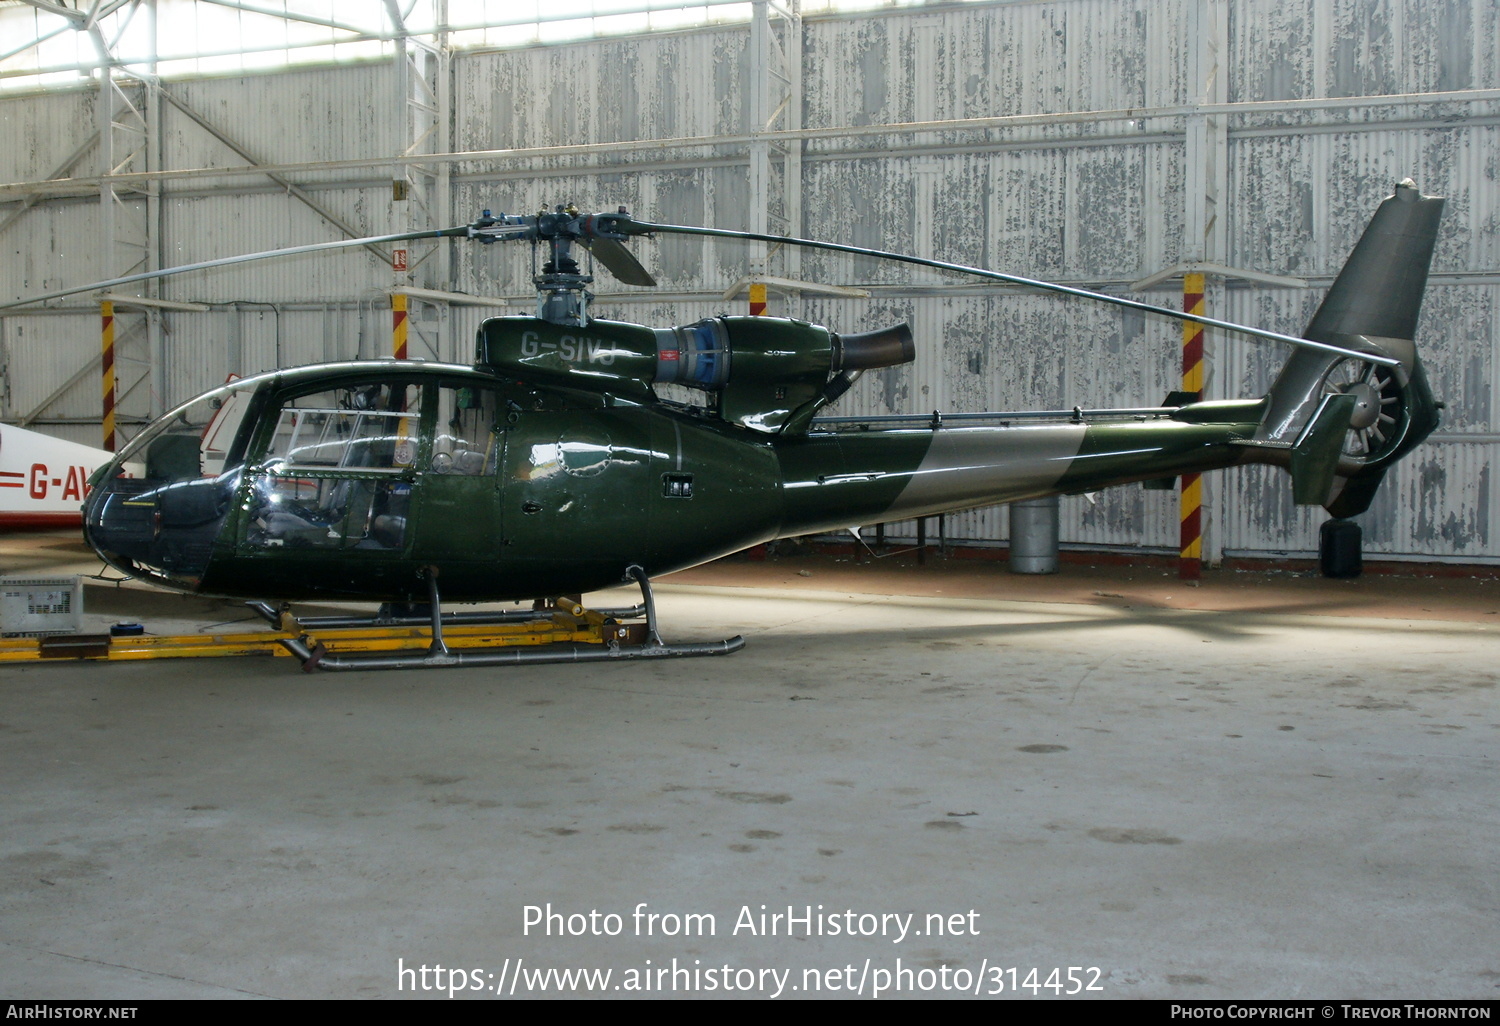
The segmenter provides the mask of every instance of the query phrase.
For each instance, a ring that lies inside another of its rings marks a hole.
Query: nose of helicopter
[[[240,476],[240,459],[230,460],[227,453],[242,423],[249,396],[274,376],[264,375],[248,379],[236,378],[177,407],[141,431],[110,464],[95,473],[84,506],[84,539],[107,564],[126,574],[179,590],[196,591],[229,517]]]
[[[97,482],[84,503],[84,533],[86,541],[105,562],[126,575],[141,577],[181,590],[195,590],[205,570],[232,500],[237,473],[210,478],[168,480],[125,476],[117,462],[109,468],[110,475]]]

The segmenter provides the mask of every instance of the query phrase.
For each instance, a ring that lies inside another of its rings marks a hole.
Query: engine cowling
[[[912,335],[905,323],[867,334],[841,335],[804,321],[764,317],[736,316],[708,318],[689,325],[658,329],[628,323],[595,320],[584,326],[559,325],[527,316],[487,319],[479,331],[477,363],[495,372],[564,387],[609,393],[631,402],[655,401],[654,385],[676,384],[714,395],[716,411],[724,420],[762,432],[804,431],[815,411],[840,396],[861,371],[911,362],[916,357]]]

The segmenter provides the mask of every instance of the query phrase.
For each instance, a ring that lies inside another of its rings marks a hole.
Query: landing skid
[[[412,651],[409,644],[388,654],[369,651],[371,647],[335,655],[331,643],[306,633],[277,639],[284,648],[302,662],[303,670],[346,670],[419,669],[723,655],[737,651],[745,645],[742,635],[711,643],[666,644],[658,629],[653,591],[646,573],[638,566],[630,566],[626,573],[642,590],[642,604],[627,610],[593,611],[568,598],[555,599],[551,611],[502,614],[503,622],[472,626],[442,611],[436,573],[427,574],[430,614],[427,622],[429,643],[425,652]],[[258,611],[280,629],[283,615],[260,602]],[[637,618],[644,609],[645,623],[620,623],[621,619]]]

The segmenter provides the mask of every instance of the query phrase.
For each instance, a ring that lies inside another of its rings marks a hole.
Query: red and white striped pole
[[[1184,580],[1200,580],[1202,564],[1202,487],[1200,473],[1186,473],[1181,476],[1180,511],[1180,546],[1179,577]],[[1182,353],[1182,391],[1192,393],[1201,399],[1204,386],[1204,327],[1200,324],[1184,321]],[[1191,272],[1184,275],[1183,312],[1204,316],[1204,277],[1202,273]]]

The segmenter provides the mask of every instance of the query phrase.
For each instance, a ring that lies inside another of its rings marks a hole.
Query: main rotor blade
[[[621,218],[616,221],[617,230],[630,234],[675,233],[783,244],[866,256],[946,270],[1096,301],[1251,336],[1359,359],[1372,364],[1394,367],[1400,365],[1398,360],[1371,352],[1365,352],[1153,305],[1130,299],[1016,275],[909,255],[826,242],[774,235],[639,221],[632,218]]]
[[[0,303],[0,310],[14,309],[68,296],[146,280],[158,279],[193,271],[253,261],[366,245],[426,238],[436,238],[469,235],[469,226],[458,226],[451,228],[342,240],[216,259],[122,277],[75,287],[7,303]]]
[[[626,284],[640,286],[656,286],[657,282],[647,270],[625,246],[615,240],[603,237],[583,238],[581,243],[620,281]]]

